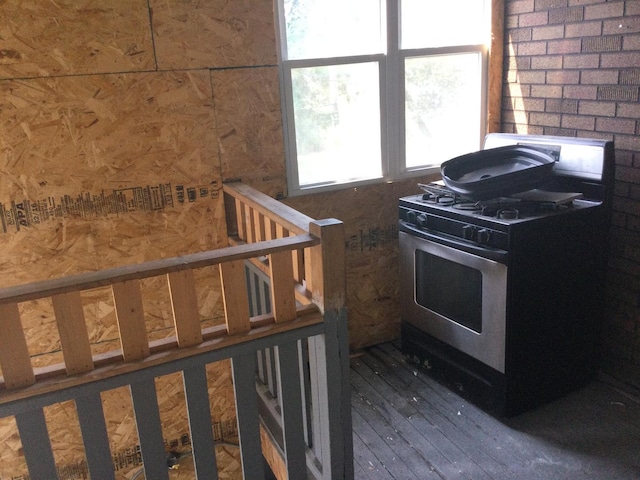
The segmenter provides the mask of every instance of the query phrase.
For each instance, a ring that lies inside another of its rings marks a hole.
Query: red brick
[[[545,102],[545,111],[551,113],[562,113],[577,114],[578,106],[578,100],[556,99],[546,99]]]
[[[560,39],[564,38],[564,31],[565,27],[562,25],[556,25],[550,26],[539,27],[532,29],[532,40],[541,40],[556,39]]]
[[[623,38],[623,50],[630,51],[634,51],[640,50],[640,35],[625,35]]]
[[[567,0],[535,0],[535,10],[546,10],[554,8],[561,8],[567,6]]]
[[[510,29],[507,33],[508,43],[515,43],[526,42],[531,41],[532,37],[532,28],[517,28],[515,29]]]
[[[640,15],[635,17],[626,17],[621,19],[617,19],[607,20],[603,22],[603,34],[623,34],[627,35],[632,33],[636,33],[640,32]]]
[[[614,17],[622,17],[624,14],[624,1],[619,1],[617,2],[608,2],[597,5],[584,6],[584,18],[585,20],[613,18]]]
[[[563,94],[563,90],[561,86],[553,85],[533,85],[531,88],[531,96],[537,98],[562,98]]]
[[[546,25],[548,24],[548,14],[547,10],[542,12],[526,13],[519,15],[519,21],[518,23],[519,27],[535,26]]]
[[[596,4],[602,3],[603,0],[569,0],[569,6],[587,5]]]
[[[640,151],[640,136],[632,135],[615,135],[614,138],[616,148],[635,151]],[[640,182],[640,169],[637,169],[634,178],[633,182],[636,183]],[[619,179],[619,171],[615,174]]]
[[[581,39],[567,39],[565,40],[553,40],[548,42],[547,49],[547,54],[560,54],[581,53]]]
[[[547,42],[529,42],[525,43],[517,44],[517,55],[545,55],[547,52]]]
[[[602,22],[598,21],[584,22],[569,24],[565,25],[565,37],[568,38],[578,37],[597,36],[601,35],[602,31]]]
[[[578,103],[578,114],[601,116],[615,116],[616,110],[616,103],[612,102],[592,101],[580,100]]]
[[[517,0],[513,1],[506,1],[506,10],[508,14],[518,14],[532,12],[534,11],[534,0]]]
[[[547,72],[546,77],[546,84],[559,84],[563,85],[570,84],[578,84],[579,82],[580,72],[577,70],[559,70],[555,71],[551,71]]]
[[[628,119],[606,118],[597,118],[596,121],[596,127],[598,131],[604,131],[614,133],[635,134],[636,125],[636,121]]]
[[[637,86],[611,85],[600,85],[598,88],[598,100],[605,100],[627,102],[637,102],[639,98],[639,90]]]
[[[564,57],[564,63],[563,61],[564,68],[570,69],[573,68],[581,69],[586,68],[598,68],[600,65],[600,56],[597,54],[583,54],[579,55],[569,55]]]
[[[516,15],[507,15],[505,19],[504,24],[504,28],[507,29],[518,28],[519,17]]]
[[[545,101],[542,99],[528,98],[516,97],[512,97],[510,100],[511,108],[516,111],[520,111],[531,112],[535,111],[540,112],[545,112]]]
[[[624,118],[635,119],[640,118],[640,104],[636,103],[622,103],[622,102],[618,104],[616,117],[620,118]]]
[[[549,24],[556,24],[560,23],[562,24],[579,22],[584,19],[584,11],[583,7],[572,7],[568,8],[562,8],[554,9],[549,11]]]
[[[562,115],[561,126],[564,128],[568,128],[591,131],[595,131],[595,118],[586,116],[576,115],[566,115]]]
[[[568,129],[557,127],[549,127],[545,126],[543,132],[544,135],[562,136],[571,137],[576,137],[578,132],[574,129]]]
[[[589,100],[595,100],[597,97],[597,86],[591,86],[571,85],[564,87],[563,92],[564,98],[582,99]]]
[[[535,71],[529,70],[531,71],[524,71],[516,72],[517,76],[517,82],[524,84],[546,84],[545,79],[546,75],[544,71]]]
[[[584,53],[613,52],[620,51],[622,50],[622,35],[610,35],[608,36],[589,37],[582,39],[582,46],[581,51]]]
[[[561,69],[563,65],[563,57],[560,55],[547,55],[543,56],[537,56],[531,57],[531,68],[535,70],[546,70]]]
[[[640,52],[623,52],[621,53],[603,53],[601,56],[601,68],[622,68],[637,67],[640,63]]]
[[[625,12],[626,16],[640,15],[640,2],[636,1],[628,1],[626,5],[626,10]]]
[[[619,85],[640,85],[640,68],[635,69],[625,69],[620,71],[620,76]]]
[[[533,125],[537,125],[557,127],[560,126],[561,114],[543,113],[534,112],[530,114],[530,123]]]
[[[518,111],[507,110],[503,110],[502,115],[502,121],[506,123],[520,123],[516,120],[518,120],[522,123],[528,123],[527,116],[526,112]]]
[[[580,75],[580,84],[617,84],[619,79],[619,70],[583,70]]]

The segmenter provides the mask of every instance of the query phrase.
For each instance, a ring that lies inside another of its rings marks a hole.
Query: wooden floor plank
[[[432,452],[425,456],[426,460],[434,466],[432,468],[445,474],[444,478],[468,478],[474,480],[491,480],[491,478],[476,461],[477,455],[473,456],[453,442],[442,429],[442,427],[425,416],[411,404],[412,400],[403,397],[403,395],[391,388],[382,377],[368,367],[363,360],[352,362],[352,371],[357,373],[370,382],[368,389],[359,381],[358,385],[366,394],[369,401],[373,403],[376,409],[384,414],[393,428],[397,431],[396,436],[403,438],[409,443],[415,445],[420,443],[432,445],[444,458],[434,456]]]
[[[506,480],[512,478],[527,480],[580,480],[588,478],[627,480],[640,479],[640,400],[633,394],[599,381],[550,404],[511,419],[494,418],[435,381],[408,361],[394,344],[388,343],[368,349],[364,355],[353,359],[351,373],[356,480],[389,479],[431,478],[429,471],[441,480],[474,479]]]
[[[470,480],[475,480],[475,477],[462,473],[457,464],[458,461],[466,462],[465,454],[460,451],[435,429],[426,434],[420,431],[388,402],[378,389],[379,385],[372,386],[358,371],[361,365],[358,361],[352,363],[352,387],[357,390],[361,400],[352,404],[353,408],[361,414],[383,438],[393,439],[396,446],[398,454],[402,456],[407,465],[416,475],[420,476],[432,471],[438,472],[441,478],[466,478]],[[404,455],[406,445],[411,454]]]
[[[534,461],[537,457],[530,441],[524,443],[504,428],[500,422],[438,383],[406,362],[397,350],[390,350],[393,356],[384,357],[379,349],[372,349],[370,356],[365,357],[380,370],[384,367],[392,368],[396,366],[392,373],[385,369],[385,378],[406,395],[415,400],[424,415],[446,431],[448,437],[474,458],[482,458],[483,469],[494,479],[505,479],[518,478],[521,464],[528,464]],[[547,480],[548,476],[541,472],[529,472],[529,480]]]
[[[392,448],[367,422],[357,411],[354,411],[352,417],[354,429],[357,433],[358,437],[364,445],[378,461],[386,471],[393,472],[393,475],[389,474],[389,478],[393,478],[399,480],[422,480],[413,474],[402,459]]]

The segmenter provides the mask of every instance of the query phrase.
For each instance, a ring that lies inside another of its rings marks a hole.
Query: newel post
[[[341,221],[334,219],[315,220],[309,224],[309,232],[313,235],[320,237],[321,244],[310,248],[310,269],[307,288],[311,291],[313,300],[323,311],[343,308],[346,304],[346,276],[344,236],[344,226]]]

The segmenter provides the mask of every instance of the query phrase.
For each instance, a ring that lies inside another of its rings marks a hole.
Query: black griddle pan
[[[466,154],[446,161],[441,166],[441,173],[444,181],[448,188],[470,200],[485,200],[498,197],[503,197],[532,189],[538,186],[549,177],[556,159],[547,151],[535,147],[518,145],[509,145]]]

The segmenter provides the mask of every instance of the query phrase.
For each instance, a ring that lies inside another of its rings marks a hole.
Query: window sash
[[[387,53],[377,54],[324,58],[286,60],[286,40],[283,25],[282,0],[278,0],[280,21],[278,25],[281,46],[279,50],[280,60],[281,88],[284,122],[285,148],[288,188],[288,195],[293,196],[315,192],[379,183],[383,181],[400,180],[439,172],[439,165],[407,168],[406,159],[405,85],[404,72],[405,61],[413,57],[452,55],[464,53],[479,53],[481,57],[481,69],[479,135],[478,149],[486,133],[488,78],[488,47],[484,45],[468,45],[400,50],[398,0],[387,0]],[[295,118],[293,100],[292,70],[299,68],[355,64],[376,61],[379,65],[381,156],[381,176],[348,182],[323,182],[301,186],[299,182]]]

